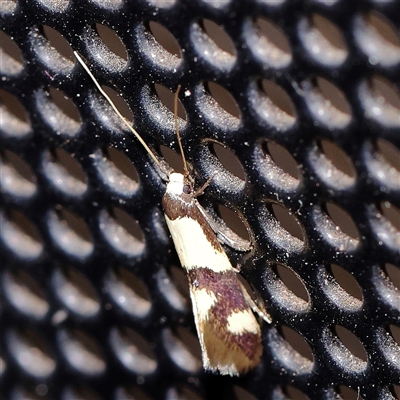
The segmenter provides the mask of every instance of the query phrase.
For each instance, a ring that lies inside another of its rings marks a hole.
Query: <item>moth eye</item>
[[[184,185],[183,188],[183,192],[186,194],[190,194],[192,191],[190,185]]]

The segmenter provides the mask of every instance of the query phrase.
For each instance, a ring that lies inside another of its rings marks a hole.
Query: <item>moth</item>
[[[218,231],[217,225],[202,207],[197,199],[208,185],[212,177],[200,189],[196,190],[185,158],[177,123],[177,106],[179,87],[175,97],[175,123],[177,139],[183,162],[184,174],[168,170],[131,125],[120,113],[95,78],[78,53],[74,52],[75,56],[94,82],[101,93],[124,123],[140,142],[160,169],[160,177],[168,183],[162,201],[166,222],[182,266],[187,272],[191,300],[196,328],[201,348],[203,365],[205,370],[233,376],[245,373],[259,364],[262,353],[261,332],[260,326],[254,314],[255,313],[270,324],[271,318],[256,305],[238,278],[238,270],[233,267],[220,242],[233,246],[234,242],[225,232]],[[245,249],[239,246],[241,251]]]

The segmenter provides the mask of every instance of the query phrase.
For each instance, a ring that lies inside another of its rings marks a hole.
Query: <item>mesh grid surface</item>
[[[94,399],[386,399],[399,398],[400,370],[400,35],[400,1],[210,1],[116,1],[20,0],[0,2],[3,53],[1,57],[1,224],[0,237],[2,313],[0,374],[3,399]],[[80,52],[99,82],[123,96],[122,110],[150,146],[174,163],[178,150],[170,101],[179,84],[182,110],[179,122],[185,152],[199,186],[216,173],[200,202],[222,225],[238,214],[248,227],[231,228],[253,243],[253,250],[244,254],[225,248],[274,320],[262,326],[264,351],[261,365],[243,377],[233,378],[203,373],[185,279],[167,230],[160,203],[165,186],[143,148],[120,122],[73,57],[72,49]]]

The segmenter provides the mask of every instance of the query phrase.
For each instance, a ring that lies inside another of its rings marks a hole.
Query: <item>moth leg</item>
[[[200,188],[196,190],[194,194],[193,193],[193,197],[197,197],[202,195],[203,194],[205,189],[209,186],[212,180],[216,174],[218,172],[214,172]]]
[[[212,229],[220,242],[238,251],[245,252],[251,250],[252,246],[251,243],[243,239],[228,228],[219,223],[212,218],[203,208],[198,201],[195,202],[196,206]],[[205,189],[207,188],[217,172],[214,172],[200,188],[196,190],[193,195],[195,198],[203,194]]]
[[[246,252],[251,250],[252,246],[250,242],[241,238],[228,228],[219,223],[212,218],[196,200],[196,206],[209,225],[216,235],[218,240],[222,243],[238,251],[242,252]]]
[[[245,296],[246,301],[251,309],[255,313],[260,317],[266,322],[270,325],[272,323],[272,319],[269,314],[260,309],[258,306],[251,297],[248,292],[246,288],[241,284],[244,296]]]

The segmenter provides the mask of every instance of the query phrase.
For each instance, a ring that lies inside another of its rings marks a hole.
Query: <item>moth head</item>
[[[166,192],[173,195],[177,195],[177,196],[183,193],[184,183],[184,175],[180,173],[174,173],[171,173],[167,187]]]
[[[186,178],[183,174],[174,172],[170,174],[169,181],[167,185],[167,187],[166,192],[172,195],[178,196],[184,194],[192,194],[193,192],[193,186],[190,180],[191,179]]]

